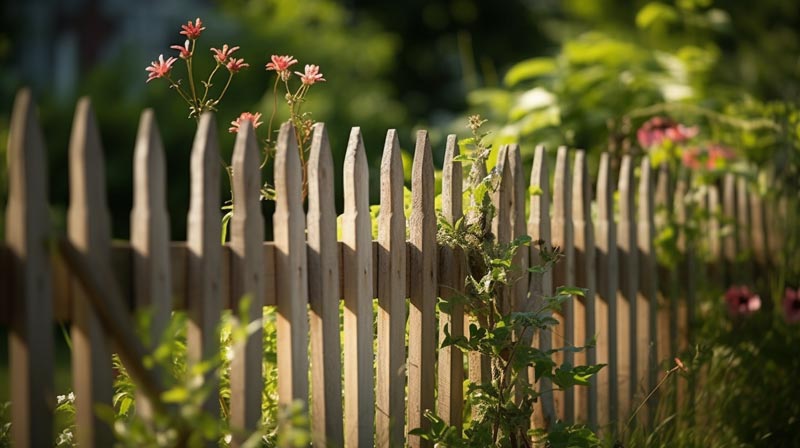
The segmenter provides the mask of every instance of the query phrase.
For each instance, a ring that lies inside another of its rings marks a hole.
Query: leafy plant
[[[533,311],[511,311],[506,292],[524,274],[512,264],[516,251],[529,247],[531,240],[527,235],[507,243],[500,242],[490,229],[496,211],[491,199],[500,182],[500,174],[496,169],[485,176],[485,165],[492,148],[486,145],[480,128],[486,122],[477,115],[468,120],[473,137],[461,143],[469,149],[459,159],[471,165],[466,191],[470,203],[466,216],[453,225],[440,218],[438,239],[442,244],[462,250],[466,254],[468,269],[464,294],[441,302],[440,309],[446,309],[456,303],[462,303],[471,320],[468,336],[452,336],[446,326],[442,347],[455,346],[466,352],[477,352],[489,360],[490,370],[487,382],[468,383],[466,394],[468,407],[472,409],[473,417],[463,435],[456,427],[447,424],[430,411],[425,417],[432,423],[428,429],[413,429],[410,433],[446,446],[464,447],[503,446],[531,446],[533,433],[529,428],[534,405],[544,391],[536,389],[535,384],[546,377],[559,389],[589,384],[589,378],[601,369],[602,365],[585,366],[557,365],[552,356],[559,351],[580,351],[583,347],[565,347],[543,350],[530,344],[533,332],[549,331],[559,323],[551,314],[560,310],[562,304],[576,295],[583,295],[585,290],[569,287],[558,288],[555,296],[542,298],[541,307]],[[550,248],[543,242],[538,242],[543,264],[530,269],[538,273],[550,268],[562,255],[558,248]],[[591,431],[574,429],[574,434],[590,446],[594,436]],[[529,369],[533,370],[533,384],[528,383]]]

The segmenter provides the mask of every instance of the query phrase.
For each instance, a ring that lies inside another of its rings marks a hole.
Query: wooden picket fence
[[[187,220],[187,241],[170,241],[165,195],[167,176],[162,145],[152,110],[142,113],[134,157],[134,194],[130,242],[112,242],[101,143],[89,99],[78,102],[69,149],[70,198],[67,237],[52,236],[48,222],[46,153],[31,94],[22,90],[14,106],[8,148],[9,187],[5,245],[0,247],[0,323],[9,326],[13,438],[17,447],[53,445],[53,321],[71,323],[72,369],[79,445],[111,447],[112,432],[93,412],[95,403],[111,404],[113,375],[110,353],[118,353],[141,389],[139,409],[145,415],[160,405],[160,374],[140,367],[147,348],[133,332],[131,310],[146,307],[152,312],[151,341],[166,327],[172,309],[188,312],[188,356],[193,362],[208,358],[220,348],[217,327],[222,309],[239,309],[242,298],[247,297],[247,320],[261,319],[264,306],[277,308],[278,403],[308,402],[314,446],[423,446],[407,429],[426,425],[423,410],[434,409],[446,422],[460,422],[464,407],[463,378],[480,380],[487,372],[479,356],[436,346],[446,324],[454,335],[463,334],[464,309],[437,313],[435,301],[463,288],[465,258],[458,252],[437,246],[432,149],[426,131],[417,134],[412,173],[412,212],[409,220],[404,215],[404,179],[397,133],[387,132],[380,169],[380,209],[377,242],[371,236],[368,162],[359,128],[352,129],[344,162],[345,209],[338,242],[332,157],[324,124],[315,125],[308,167],[308,211],[303,211],[301,167],[291,126],[281,127],[274,169],[276,208],[273,218],[274,241],[265,241],[260,201],[259,146],[249,124],[238,133],[232,158],[235,202],[228,244],[220,245],[220,164],[214,116],[201,116],[191,155],[191,199]],[[562,363],[608,363],[590,387],[545,394],[533,421],[542,426],[558,418],[603,428],[625,419],[663,372],[660,361],[669,360],[689,343],[694,313],[694,288],[701,266],[682,235],[678,243],[685,254],[678,268],[659,267],[654,251],[656,207],[670,207],[679,221],[689,216],[682,198],[688,179],[670,179],[665,170],[658,178],[645,157],[637,169],[629,155],[622,158],[616,186],[608,153],[601,156],[596,186],[591,185],[585,152],[558,148],[552,187],[545,148],[536,147],[530,181],[525,181],[518,145],[503,146],[496,166],[503,181],[495,196],[499,214],[493,230],[501,241],[526,234],[562,248],[566,258],[550,273],[534,274],[514,287],[512,305],[522,310],[560,285],[577,285],[590,291],[563,307],[558,328],[535,338],[542,348],[582,344],[596,334],[597,346],[582,353],[560,355]],[[713,186],[707,191],[707,206],[739,221],[733,233],[720,234],[721,222],[713,215],[706,231],[712,254],[733,264],[738,253],[751,246],[757,262],[767,266],[766,253],[780,241],[764,228],[773,212],[741,181],[728,177],[722,197]],[[230,426],[253,431],[261,419],[263,336],[258,329],[234,349],[230,378]],[[442,186],[442,216],[452,223],[462,216],[462,170],[455,136],[447,137]],[[518,253],[515,262],[522,270],[539,259],[538,249]],[[339,302],[344,299],[344,357],[341,361]],[[217,396],[210,396],[206,410],[219,414]],[[708,269],[724,282],[724,262]],[[373,301],[377,299],[377,323],[373,322]]]

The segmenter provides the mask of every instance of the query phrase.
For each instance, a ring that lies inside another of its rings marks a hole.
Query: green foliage
[[[604,365],[583,366],[557,365],[552,356],[560,351],[581,351],[583,347],[566,347],[544,350],[532,346],[531,340],[534,333],[549,331],[559,323],[551,314],[559,310],[562,304],[576,295],[585,295],[585,290],[572,287],[559,287],[553,297],[536,298],[539,307],[531,311],[512,311],[509,301],[509,288],[527,272],[519,272],[513,261],[518,250],[528,248],[532,238],[525,236],[506,243],[499,242],[490,229],[495,212],[492,197],[500,184],[500,174],[496,169],[485,175],[484,167],[492,149],[483,142],[487,134],[479,130],[485,122],[477,115],[469,118],[472,137],[459,143],[464,150],[458,160],[471,166],[466,189],[469,206],[465,217],[452,224],[440,216],[438,239],[442,244],[461,249],[466,255],[468,268],[464,294],[439,302],[440,311],[446,311],[456,304],[462,304],[471,321],[467,336],[453,336],[446,325],[441,347],[455,346],[464,352],[480,353],[490,361],[489,382],[479,383],[468,382],[466,393],[467,408],[471,409],[473,417],[462,434],[455,426],[451,426],[429,411],[425,416],[430,422],[429,428],[413,428],[411,433],[444,446],[461,447],[499,446],[504,447],[530,446],[531,437],[528,430],[535,403],[543,392],[534,386],[540,380],[548,378],[557,389],[588,385],[590,377],[597,373]],[[561,257],[561,253],[539,242],[542,265],[532,269],[547,269]],[[569,426],[559,426],[552,442],[560,442],[558,434],[574,432],[576,439],[591,440],[594,434]],[[534,384],[527,383],[531,369],[534,375]]]

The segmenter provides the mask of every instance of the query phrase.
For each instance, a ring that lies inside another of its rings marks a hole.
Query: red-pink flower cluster
[[[792,324],[800,322],[800,288],[796,289],[786,288],[783,300],[783,307],[784,317],[787,322]]]
[[[214,58],[220,63],[224,64],[229,56],[240,48],[239,46],[235,46],[231,48],[225,43],[221,49],[211,48],[211,50],[214,54]]]
[[[254,129],[262,124],[261,120],[261,113],[242,112],[239,117],[235,120],[231,122],[232,126],[228,129],[230,133],[238,133],[241,125],[246,121],[250,121],[252,124]]]
[[[206,28],[202,26],[202,22],[200,18],[196,18],[194,25],[191,21],[188,21],[186,25],[181,26],[182,30],[179,34],[185,35],[188,39],[195,40],[199,37],[202,31]]]
[[[290,67],[298,62],[293,56],[287,55],[271,55],[271,62],[266,64],[266,71],[276,71],[283,81],[286,81],[291,75]]]
[[[718,144],[711,144],[706,148],[694,147],[685,149],[682,154],[682,162],[686,167],[694,170],[704,168],[708,170],[712,170],[724,167],[725,162],[735,159],[735,153],[731,148]]]
[[[168,76],[168,75],[172,68],[172,64],[177,60],[175,57],[170,57],[165,61],[162,53],[157,61],[153,61],[149,67],[146,67],[146,71],[149,72],[148,78],[146,82],[148,82],[154,79],[160,78]]]
[[[179,51],[179,57],[185,60],[190,58],[192,54],[190,48],[190,41],[188,38],[183,46],[177,45],[173,45],[169,48],[174,49]]]
[[[760,296],[751,291],[747,286],[736,285],[730,287],[726,292],[724,297],[727,305],[728,312],[732,317],[749,315],[759,310],[761,306],[761,300]]]
[[[665,140],[669,140],[675,143],[684,142],[694,137],[700,132],[696,126],[688,127],[675,121],[665,117],[656,116],[644,123],[637,131],[637,138],[641,147],[646,149],[660,144]]]
[[[317,82],[322,82],[326,81],[321,73],[319,73],[319,66],[315,65],[305,65],[305,69],[304,73],[294,72],[301,77],[302,84],[308,85],[312,85]]]

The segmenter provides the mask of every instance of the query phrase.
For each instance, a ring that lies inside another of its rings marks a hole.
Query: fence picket
[[[658,381],[657,334],[657,324],[658,314],[661,304],[657,295],[657,263],[654,245],[655,234],[653,173],[649,159],[646,155],[641,161],[638,194],[637,241],[638,253],[639,276],[636,311],[636,319],[637,371],[638,391],[644,398]],[[656,399],[654,394],[641,414],[647,421],[652,421],[656,407]]]
[[[705,266],[699,266],[696,259],[694,245],[688,243],[688,237],[686,229],[687,219],[693,213],[694,203],[688,203],[686,198],[691,180],[687,171],[679,176],[676,186],[673,206],[676,224],[680,231],[677,242],[677,250],[684,255],[679,262],[677,288],[672,288],[677,292],[671,297],[670,308],[671,319],[668,314],[666,323],[659,319],[659,338],[661,338],[662,325],[669,325],[670,331],[670,353],[659,348],[659,360],[668,359],[671,363],[672,358],[689,349],[691,323],[689,310],[694,307],[694,296],[696,269],[705,269]],[[686,406],[688,393],[686,381],[678,382],[676,393],[676,401],[677,409],[681,409]],[[710,227],[709,222],[706,227]]]
[[[311,359],[311,391],[312,397],[311,418],[312,438],[314,446],[327,446],[340,447],[344,445],[341,383],[342,373],[339,321],[339,267],[334,190],[334,168],[326,126],[321,122],[314,125],[308,164],[308,196],[307,231],[308,290],[310,306],[309,323]]]
[[[511,238],[516,239],[528,235],[525,212],[526,206],[527,189],[524,177],[519,144],[509,144],[508,161],[512,183],[512,193],[511,197],[512,205],[509,220],[511,227]],[[530,251],[528,247],[520,246],[512,259],[513,273],[515,282],[512,288],[512,303],[514,312],[533,312],[532,301],[528,297],[528,293],[530,274],[528,270],[530,266]],[[517,403],[523,398],[523,386],[528,386],[530,382],[527,376],[521,375],[519,379],[520,386],[515,389]],[[531,346],[532,342],[533,330],[517,335],[525,346]]]
[[[617,299],[618,272],[616,230],[614,215],[614,190],[610,168],[610,155],[604,151],[601,155],[597,183],[597,219],[595,223],[596,248],[597,288],[596,310],[598,334],[597,345],[597,363],[608,363],[607,368],[600,371],[597,376],[598,394],[598,426],[604,428],[619,418],[618,409],[619,398],[618,375],[618,345],[617,330],[618,326]]]
[[[567,148],[562,146],[558,148],[554,173],[553,200],[553,210],[551,220],[552,244],[561,248],[564,258],[554,266],[554,284],[561,286],[575,286],[574,236],[572,222],[572,189],[569,166],[569,154]],[[563,303],[561,315],[557,317],[562,322],[552,330],[556,333],[555,347],[573,347],[575,342],[575,318],[577,305],[574,298]],[[558,391],[554,393],[558,414],[564,421],[573,422],[575,414],[575,393],[574,388],[569,388],[564,391]],[[558,364],[567,363],[574,366],[574,353],[568,350],[553,357]]]
[[[426,410],[434,411],[436,315],[435,310],[437,287],[437,266],[436,221],[434,202],[434,187],[433,164],[430,144],[427,131],[418,131],[412,171],[412,209],[410,221],[409,288],[409,294],[411,303],[409,311],[408,360],[408,430],[428,427],[430,422],[422,416]],[[417,436],[409,435],[407,443],[413,447],[429,445]]]
[[[737,283],[752,284],[754,277],[753,264],[750,259],[753,254],[753,248],[751,244],[751,223],[750,206],[747,179],[742,176],[736,177],[736,210],[737,234],[739,254],[746,253],[749,257],[739,260],[739,272],[737,272],[738,279]]]
[[[110,218],[105,199],[105,169],[100,139],[92,106],[89,98],[82,98],[78,103],[73,124],[69,153],[70,204],[68,211],[68,238],[80,253],[100,264],[111,264],[111,239]],[[98,404],[112,406],[112,375],[111,352],[105,335],[84,291],[77,283],[73,283],[71,292],[73,308],[72,313],[73,322],[71,332],[73,354],[72,368],[76,413],[75,417],[77,441],[80,446],[93,447],[111,446],[113,439],[110,428],[95,415],[94,409]]]
[[[221,228],[219,207],[220,201],[220,179],[219,152],[215,118],[213,114],[207,113],[201,116],[195,136],[191,155],[190,184],[190,202],[187,223],[186,301],[188,318],[187,335],[187,355],[191,363],[195,364],[219,355],[219,332],[217,328],[222,307],[222,247],[220,243]],[[204,402],[203,409],[212,416],[219,415],[218,387],[211,387],[209,395]],[[210,371],[205,377],[206,382],[217,381]],[[177,272],[172,273],[178,278]]]
[[[381,194],[378,230],[379,253],[378,258],[378,291],[379,305],[377,317],[378,341],[377,365],[376,430],[376,444],[381,447],[403,446],[405,438],[405,349],[406,297],[406,225],[404,211],[404,178],[400,146],[396,130],[390,130],[387,134],[381,164]]]
[[[618,183],[619,203],[619,218],[617,226],[617,241],[619,276],[619,286],[617,304],[617,334],[619,405],[617,414],[621,422],[632,412],[632,401],[637,388],[636,317],[636,295],[638,288],[638,266],[636,228],[634,212],[634,169],[631,155],[625,155],[622,159]]]
[[[476,384],[481,384],[490,381],[490,366],[488,356],[480,354],[481,353],[473,351],[468,353],[468,377],[471,383]],[[487,175],[486,165],[482,163],[473,162],[471,169],[476,171],[478,181],[484,179]],[[474,202],[474,197],[470,197],[470,211],[466,218],[468,222],[474,222],[479,205]],[[472,322],[467,318],[464,324],[468,326],[471,322],[477,325],[481,325],[481,322]],[[477,409],[473,408],[472,417],[477,418]],[[472,175],[472,170],[469,174]]]
[[[345,205],[342,236],[344,246],[343,259],[344,287],[344,319],[345,421],[345,439],[349,446],[374,447],[373,428],[375,407],[373,361],[373,325],[372,310],[373,292],[371,223],[369,209],[369,171],[360,128],[354,127],[351,132],[344,163],[344,189]]]
[[[274,180],[277,199],[273,219],[276,307],[278,387],[279,405],[285,406],[296,400],[308,403],[308,289],[305,228],[305,214],[303,210],[302,185],[303,178],[294,126],[288,122],[281,125],[274,168]]]
[[[495,209],[495,213],[492,222],[492,232],[495,238],[495,241],[501,244],[508,244],[511,240],[511,229],[510,220],[512,204],[513,182],[511,178],[508,156],[509,149],[508,145],[503,145],[500,149],[497,158],[497,163],[493,170],[500,176],[500,182],[492,196],[492,201]],[[498,310],[503,314],[507,314],[513,309],[511,305],[511,289],[503,286],[498,297]]]
[[[538,145],[535,150],[530,179],[530,189],[535,192],[530,195],[530,213],[527,227],[528,233],[537,244],[532,244],[530,255],[530,266],[541,266],[545,261],[541,253],[552,245],[550,219],[550,195],[548,163],[544,146]],[[542,378],[539,383],[539,390],[541,396],[535,408],[531,423],[534,428],[547,428],[556,422],[556,414],[551,382],[547,378]],[[543,298],[553,295],[553,273],[549,269],[539,273],[531,273],[529,287],[529,292],[534,310],[543,307]],[[538,344],[539,350],[546,351],[552,349],[552,335],[548,330],[534,335],[534,344]],[[529,382],[534,383],[534,371],[530,368],[529,375]]]
[[[145,347],[150,350],[157,346],[169,322],[172,305],[170,265],[170,249],[169,218],[166,205],[166,164],[160,135],[152,109],[146,109],[141,116],[134,155],[134,189],[133,208],[131,214],[131,234],[130,239],[133,258],[133,282],[134,302],[136,307],[150,314],[150,321]],[[145,419],[152,418],[151,404],[140,391],[136,396],[137,401],[136,412]]]
[[[6,278],[11,288],[2,300],[10,305],[10,319],[9,346],[11,390],[11,430],[14,443],[19,447],[51,446],[53,442],[53,412],[50,404],[54,396],[53,301],[52,297],[50,257],[46,243],[50,229],[48,198],[46,151],[31,91],[25,88],[16,95],[11,121],[7,152],[9,183],[6,216],[5,240],[8,245],[10,276]]]
[[[591,214],[592,189],[589,177],[585,151],[581,150],[575,152],[573,170],[572,197],[572,219],[574,231],[574,245],[576,276],[576,285],[588,290],[584,297],[576,298],[575,321],[575,340],[578,345],[584,346],[597,335],[597,300],[595,294],[597,290],[595,240]],[[576,421],[585,422],[596,429],[598,420],[598,399],[597,376],[593,376],[590,381],[590,386],[586,388],[578,388],[576,394]],[[576,365],[591,365],[598,364],[596,348],[587,348],[585,352],[577,353],[575,357]]]
[[[439,349],[438,358],[438,415],[447,423],[461,429],[464,396],[463,391],[464,365],[462,352],[455,345]],[[463,215],[462,199],[462,164],[454,159],[460,154],[455,134],[447,137],[442,179],[442,213],[445,220],[453,226]],[[464,259],[460,251],[444,245],[439,252],[439,276],[440,280],[439,295],[444,301],[460,294],[464,288]],[[451,303],[447,310],[439,310],[439,343],[445,339],[445,327],[452,337],[459,337],[464,335],[464,308],[462,303]]]
[[[259,148],[251,123],[246,121],[237,134],[232,160],[233,214],[230,221],[231,235],[231,298],[233,315],[239,325],[250,326],[254,322],[255,328],[248,330],[245,341],[233,341],[234,356],[231,362],[230,383],[231,392],[230,405],[230,425],[235,430],[253,431],[258,427],[261,417],[261,391],[263,387],[262,362],[263,354],[262,328],[263,308],[263,246],[264,234],[260,202],[261,180],[259,166]],[[245,438],[235,433],[233,445],[240,445]],[[238,321],[243,317],[246,321]]]

